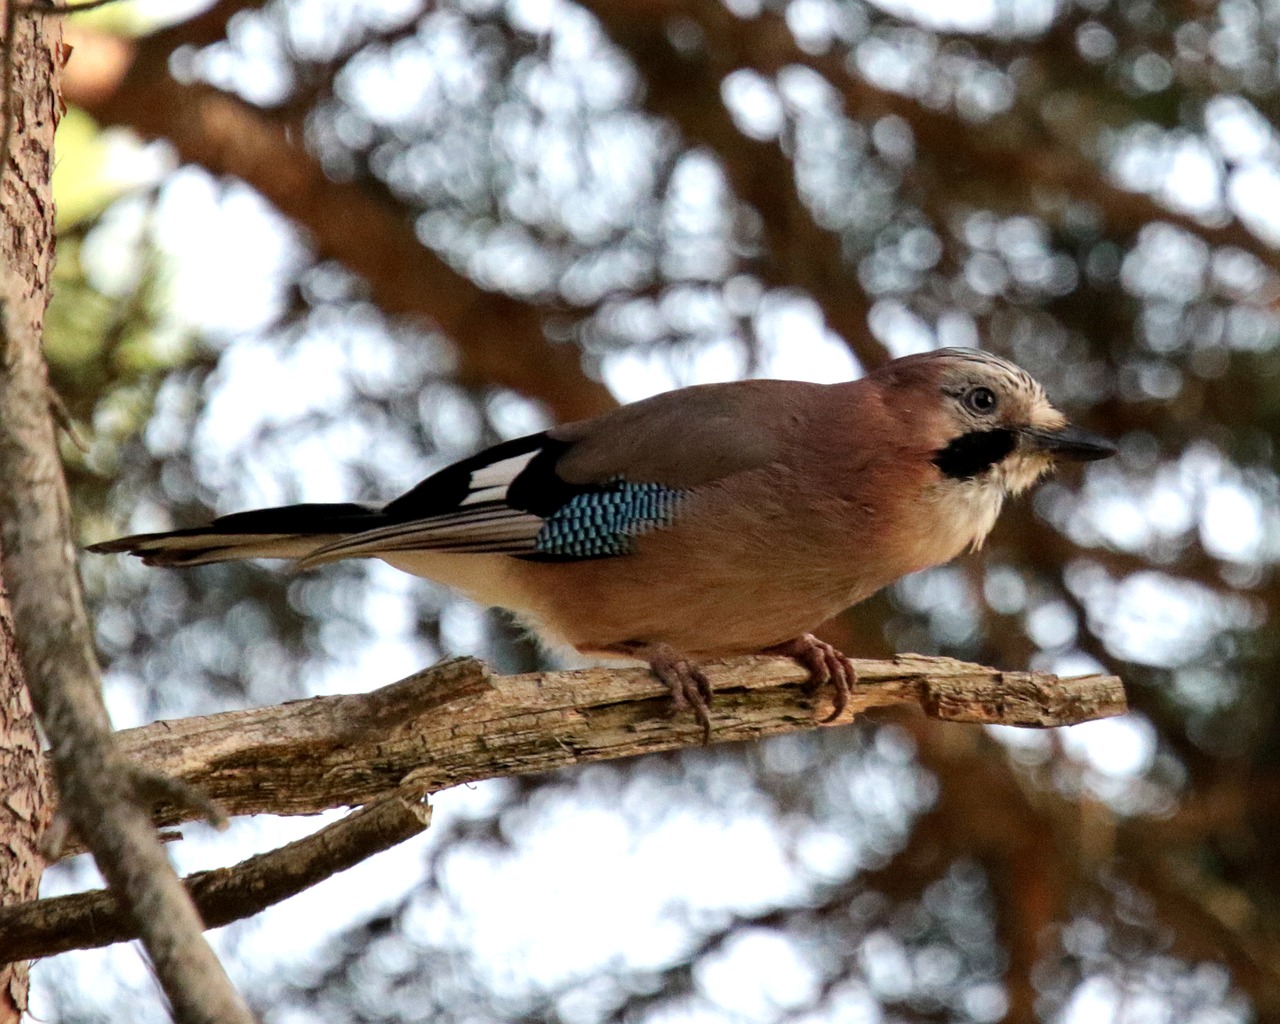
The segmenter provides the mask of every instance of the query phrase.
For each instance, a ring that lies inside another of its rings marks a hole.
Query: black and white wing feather
[[[669,523],[684,492],[680,489],[618,476],[596,482],[570,484],[557,471],[557,464],[574,442],[543,433],[503,443],[444,469],[383,508],[386,524],[324,546],[302,561],[303,567],[336,559],[417,550],[492,553],[547,560],[573,560],[626,554],[635,535]]]
[[[620,476],[599,482],[571,484],[558,475],[555,465],[572,443],[542,433],[502,443],[441,470],[400,497],[380,507],[354,504],[288,506],[220,516],[207,527],[123,538],[90,547],[95,552],[129,552],[154,565],[195,565],[240,558],[297,557],[301,569],[337,560],[413,551],[500,554],[540,560],[571,560],[625,555],[636,535],[669,522],[684,491],[652,483],[630,481]]]

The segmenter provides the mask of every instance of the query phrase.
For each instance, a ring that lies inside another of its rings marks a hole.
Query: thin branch
[[[36,2],[14,3],[13,7],[21,13],[31,13],[60,16],[86,12],[96,10],[109,5],[121,2],[121,0],[81,0],[81,2],[59,4],[37,0]]]
[[[64,814],[93,851],[99,869],[129,909],[178,1021],[188,1024],[250,1024],[252,1017],[202,935],[203,925],[162,849],[145,809],[135,798],[136,783],[143,775],[120,756],[102,700],[99,673],[77,575],[66,486],[50,412],[48,380],[41,345],[53,250],[53,206],[50,178],[62,51],[60,27],[56,21],[6,18],[23,35],[7,38],[5,117],[22,143],[5,152],[4,172],[11,186],[0,191],[0,313],[3,359],[0,370],[0,545],[3,549],[3,577],[9,589],[17,650],[36,711],[47,734]]]
[[[255,856],[231,867],[195,873],[183,881],[207,928],[219,927],[253,915],[424,831],[430,822],[430,809],[422,792],[410,788],[353,812],[307,837],[270,852]],[[0,962],[49,956],[75,949],[96,948],[137,938],[137,927],[110,891],[96,891],[25,903],[0,916]]]

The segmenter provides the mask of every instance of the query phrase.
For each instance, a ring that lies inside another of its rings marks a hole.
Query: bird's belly
[[[790,568],[790,578],[781,578],[774,567],[693,558],[682,560],[651,557],[633,561],[627,557],[575,563],[521,563],[522,591],[539,596],[526,611],[535,628],[584,652],[599,652],[628,643],[665,643],[688,655],[708,657],[754,652],[810,631],[852,603],[847,592]]]

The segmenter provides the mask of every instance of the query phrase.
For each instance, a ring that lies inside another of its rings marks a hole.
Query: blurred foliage
[[[977,343],[1017,359],[1078,420],[1120,441],[1120,458],[1054,481],[1007,511],[983,554],[907,580],[828,627],[829,638],[867,657],[907,649],[1066,672],[1105,668],[1126,678],[1135,714],[1121,723],[1048,736],[898,722],[503,783],[449,805],[430,837],[422,879],[379,880],[378,912],[268,969],[250,991],[266,1021],[608,1021],[709,1020],[1234,1022],[1280,1020],[1278,640],[1280,460],[1280,12],[1266,0],[1173,5],[1130,0],[886,10],[855,0],[657,0],[373,2],[227,0],[137,41],[114,93],[68,75],[69,115],[60,142],[61,261],[47,344],[57,390],[90,446],[66,451],[86,535],[180,525],[253,504],[388,497],[484,443],[536,429],[600,375],[624,398],[708,377],[758,373],[835,377],[924,346]],[[259,564],[165,573],[97,559],[85,562],[114,702],[139,719],[390,682],[394,670],[450,653],[484,653],[507,671],[546,660],[505,621],[375,567],[341,566],[299,578]],[[177,160],[121,195],[90,117],[168,143]],[[49,968],[41,1016],[60,1021],[118,1020],[120,1005]],[[610,833],[613,821],[631,838],[572,879],[545,867]],[[480,923],[493,892],[525,945],[512,954]],[[533,955],[576,929],[579,914],[600,949]],[[335,198],[369,215],[343,232],[329,231]],[[581,376],[546,378],[567,345],[582,353]],[[640,875],[660,894],[651,915],[625,898]],[[533,898],[543,877],[563,908]],[[672,852],[666,835],[704,844]]]
[[[108,159],[107,146],[93,120],[83,111],[73,107],[68,109],[59,123],[56,140],[58,157],[54,172],[54,187],[57,200],[57,228],[65,238],[72,226],[96,218],[120,190],[106,175]]]

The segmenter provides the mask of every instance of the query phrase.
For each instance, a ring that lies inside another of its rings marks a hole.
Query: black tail
[[[241,512],[217,518],[207,526],[160,533],[134,535],[92,545],[87,550],[97,553],[126,553],[138,556],[148,565],[187,566],[247,558],[302,558],[317,548],[347,535],[387,525],[388,520],[379,507],[352,503],[302,504]]]

